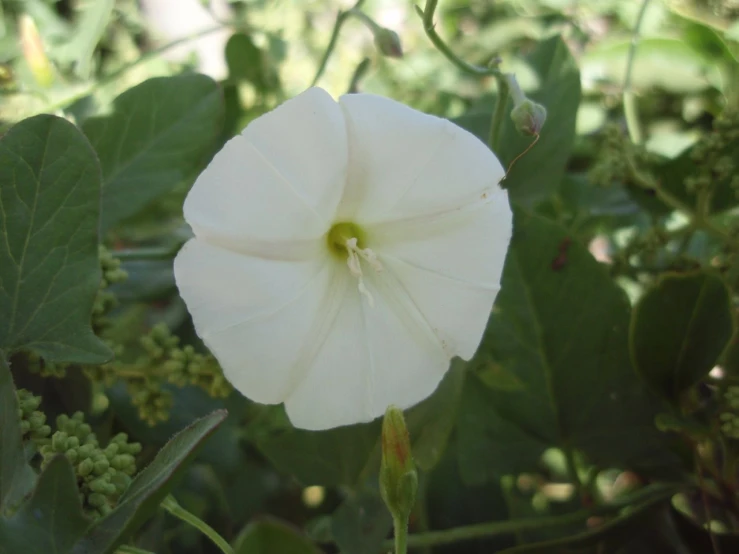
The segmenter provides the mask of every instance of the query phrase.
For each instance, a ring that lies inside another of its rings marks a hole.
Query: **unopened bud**
[[[527,135],[538,135],[543,127],[546,120],[547,114],[546,108],[542,105],[535,102],[526,97],[519,85],[514,75],[509,73],[504,75],[514,106],[511,112],[511,118],[518,132]]]
[[[511,117],[518,132],[527,135],[538,135],[541,131],[546,120],[547,114],[546,108],[540,104],[527,99],[522,103],[511,110]]]
[[[415,498],[418,486],[417,474],[412,456],[410,441],[402,411],[393,405],[387,409],[383,422],[382,431],[382,458],[380,472],[380,491],[384,501],[394,518],[407,521],[415,502]]]
[[[374,31],[374,42],[379,52],[385,56],[395,58],[403,58],[403,51],[399,35],[393,30],[382,27],[377,27]]]
[[[23,55],[34,77],[38,84],[45,88],[49,87],[53,80],[53,69],[45,51],[42,40],[34,21],[28,14],[22,14],[19,19],[19,32]]]

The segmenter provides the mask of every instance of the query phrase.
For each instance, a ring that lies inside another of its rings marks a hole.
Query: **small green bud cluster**
[[[51,432],[50,426],[46,424],[46,415],[38,409],[41,403],[41,397],[36,396],[24,389],[19,389],[16,391],[19,407],[18,414],[19,416],[23,440],[30,440],[34,442],[38,448],[48,443]]]
[[[702,138],[691,151],[691,158],[695,165],[697,172],[685,178],[686,188],[694,194],[704,190],[709,190],[718,183],[730,179],[729,183],[739,198],[739,167],[736,160],[737,146],[739,142],[739,111],[726,110],[713,121],[713,130]]]
[[[120,260],[114,257],[110,251],[101,244],[99,247],[99,257],[102,273],[102,277],[97,295],[94,303],[92,312],[93,316],[93,326],[96,330],[107,326],[104,316],[117,306],[117,300],[114,294],[107,290],[110,285],[127,280],[128,274],[122,269]]]
[[[725,436],[731,439],[739,440],[739,386],[729,386],[724,394],[724,400],[728,409],[720,414],[721,430]]]
[[[66,372],[70,364],[51,362],[44,359],[41,356],[34,352],[27,352],[27,368],[29,372],[36,373],[45,378],[56,378],[61,379],[66,376]]]
[[[225,379],[217,362],[213,356],[196,352],[193,346],[189,345],[180,348],[179,338],[173,335],[164,323],[159,323],[153,327],[149,334],[141,337],[140,343],[146,354],[136,363],[136,367],[145,367],[146,378],[129,380],[129,391],[142,419],[151,425],[167,420],[172,404],[172,395],[161,386],[167,382],[179,387],[190,385],[198,386],[211,396],[225,398],[231,393],[231,386]]]
[[[103,516],[110,512],[129,485],[136,470],[135,455],[141,451],[141,445],[137,443],[129,443],[126,433],[121,433],[112,438],[105,448],[101,447],[89,424],[85,423],[83,412],[77,412],[71,417],[62,414],[56,419],[57,430],[52,436],[50,442],[40,450],[43,457],[42,468],[49,463],[54,456],[62,454],[74,465],[80,491],[80,497],[86,512],[93,517]]]
[[[605,187],[611,186],[615,183],[628,184],[632,181],[634,168],[647,168],[656,161],[656,156],[643,148],[631,142],[619,125],[612,123],[604,126],[599,139],[598,153],[595,158],[595,162],[588,173],[589,180],[596,186]]]

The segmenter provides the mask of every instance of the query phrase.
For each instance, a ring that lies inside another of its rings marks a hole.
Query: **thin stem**
[[[640,30],[646,10],[650,0],[642,0],[635,25],[628,53],[623,89],[623,98],[624,112],[626,123],[630,138],[634,144],[640,144],[643,138],[636,105],[636,99],[631,88],[632,74],[636,51],[640,36]]]
[[[577,493],[582,505],[587,506],[587,502],[586,502],[588,495],[587,491],[580,477],[574,455],[574,450],[569,446],[563,449],[568,473]]]
[[[433,17],[439,0],[427,0],[425,7],[422,11],[417,5],[415,8],[422,20],[425,32],[433,44],[447,59],[464,72],[477,76],[491,76],[499,74],[499,70],[496,66],[487,68],[467,63],[458,57],[436,32]]]
[[[347,18],[351,15],[353,10],[358,10],[365,0],[358,0],[351,9],[347,11],[340,11],[337,15],[330,39],[315,75],[310,86],[315,86],[325,71],[330,57],[335,49],[341,29]]]
[[[126,545],[122,545],[117,547],[117,553],[136,554],[155,554],[155,553],[132,546]]]
[[[498,151],[502,127],[506,112],[510,90],[507,80],[502,74],[498,73],[495,75],[498,88],[498,95],[494,112],[492,118],[489,140],[488,143],[490,148],[494,153]]]
[[[177,518],[199,530],[205,535],[225,554],[234,554],[233,550],[226,540],[222,537],[211,527],[193,514],[182,508],[172,495],[168,495],[162,503],[161,507]]]
[[[407,554],[408,527],[407,520],[400,518],[394,518],[394,544],[395,554]]]
[[[177,252],[181,245],[177,244],[178,245],[167,247],[156,247],[142,248],[124,249],[113,251],[113,256],[121,260],[170,260]]]
[[[451,544],[463,541],[503,535],[510,535],[529,530],[569,525],[585,521],[592,516],[605,515],[617,512],[621,509],[628,506],[643,505],[663,500],[682,489],[672,484],[660,484],[646,487],[635,493],[621,498],[611,504],[599,506],[590,510],[581,510],[569,514],[528,518],[498,522],[490,522],[419,534],[410,535],[407,540],[407,547],[411,549]],[[382,546],[386,549],[393,548],[393,542],[387,541]]]

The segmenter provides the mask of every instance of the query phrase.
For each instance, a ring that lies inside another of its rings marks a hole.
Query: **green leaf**
[[[305,485],[321,485],[326,486],[347,485],[352,486],[357,485],[380,436],[380,420],[371,423],[346,426],[324,431],[308,431],[290,428],[274,432],[257,439],[257,447],[278,469],[293,476]]]
[[[225,411],[217,411],[196,421],[172,438],[160,451],[150,465],[138,474],[113,511],[94,523],[84,538],[74,546],[73,554],[109,554],[115,551],[116,547],[126,540],[150,517],[155,513],[162,501],[169,493],[188,466],[193,460],[205,441],[223,421],[227,415]]]
[[[19,408],[16,394],[10,370],[1,350],[0,353],[0,516],[11,508],[15,508],[25,496],[31,492],[35,483],[36,475],[27,463],[25,458],[20,425]]]
[[[41,474],[33,494],[12,517],[6,520],[0,519],[0,554],[42,554],[53,553],[66,554],[85,532],[91,522],[83,514],[76,477],[73,467],[65,456],[57,456],[47,466]]]
[[[34,350],[48,360],[87,363],[103,363],[113,355],[94,335],[90,325],[92,305],[101,279],[98,257],[98,236],[100,193],[100,171],[94,151],[84,136],[68,121],[51,115],[40,115],[25,120],[11,128],[0,140],[0,300],[0,348],[9,353],[22,348]]]
[[[276,520],[268,519],[249,523],[239,535],[234,543],[234,554],[272,554],[276,553],[303,554],[320,554],[321,552],[311,541],[289,526]]]
[[[392,518],[381,498],[375,493],[367,491],[348,498],[336,511],[332,517],[331,532],[342,553],[347,554],[377,554],[382,551],[381,546],[392,526]]]
[[[666,460],[661,436],[654,427],[652,401],[631,367],[628,346],[629,304],[624,294],[610,278],[606,268],[594,260],[586,247],[572,240],[564,228],[544,218],[515,209],[514,232],[506,260],[500,292],[482,343],[470,365],[474,374],[492,362],[517,380],[517,387],[509,387],[510,378],[506,377],[504,387],[486,386],[476,376],[467,380],[463,393],[457,425],[458,439],[457,453],[463,478],[469,483],[479,483],[508,472],[519,473],[536,469],[541,454],[546,447],[583,451],[593,463],[628,465],[660,463]],[[494,374],[486,378],[494,383]]]
[[[454,362],[435,392],[431,396],[412,408],[406,411],[405,416],[406,425],[408,429],[412,446],[413,459],[418,467],[425,471],[430,471],[439,461],[443,455],[456,418],[456,413],[465,379],[464,364],[458,361]]]
[[[709,273],[695,273],[687,275],[671,274],[665,276],[641,298],[632,315],[630,334],[630,348],[635,369],[652,389],[670,401],[676,402],[682,393],[706,376],[717,362],[734,332],[734,324],[731,312],[730,294],[720,277]]]
[[[86,120],[82,128],[98,152],[104,176],[102,220],[103,230],[109,230],[127,217],[134,215],[155,199],[178,185],[191,181],[211,152],[223,118],[223,103],[219,88],[211,78],[197,74],[187,74],[171,77],[152,78],[124,92],[113,103],[114,112],[109,116]]]
[[[110,19],[116,0],[97,0],[88,4],[78,22],[72,39],[60,48],[60,52],[56,58],[67,59],[75,62],[75,72],[81,79],[89,79],[91,74],[93,56],[98,44],[104,33]]]
[[[715,66],[701,54],[697,52],[683,40],[668,38],[643,38],[639,42],[632,70],[632,86],[637,89],[659,88],[670,92],[684,94],[702,91],[711,86],[720,84],[720,75]],[[581,64],[583,77],[614,83],[622,84],[625,72],[631,40],[617,40],[602,43],[588,52],[583,58]]]
[[[276,88],[278,78],[268,58],[268,54],[256,46],[250,36],[242,33],[235,33],[228,41],[225,48],[225,56],[229,71],[229,78],[233,81],[247,81],[251,83],[261,92],[267,92]]]
[[[541,42],[526,60],[535,75],[534,83],[527,83],[523,75],[518,76],[529,98],[545,106],[548,112],[547,120],[541,132],[539,141],[525,156],[519,159],[504,182],[513,201],[529,207],[553,193],[563,176],[574,143],[577,115],[581,95],[579,70],[575,61],[561,37],[554,37]],[[505,168],[530,145],[532,138],[520,136],[509,116],[512,105],[509,101],[501,134],[498,156]],[[472,132],[487,144],[492,116],[492,103],[453,121]],[[529,94],[527,84],[535,87]]]

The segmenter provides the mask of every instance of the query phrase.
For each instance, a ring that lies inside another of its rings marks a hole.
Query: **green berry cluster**
[[[688,176],[685,180],[686,189],[694,193],[710,189],[717,183],[730,179],[730,185],[739,197],[739,168],[736,161],[736,152],[739,141],[739,111],[727,110],[714,120],[712,131],[704,136],[700,140],[691,151],[691,158],[697,170],[695,174]]]
[[[647,168],[656,161],[655,156],[642,147],[633,144],[618,125],[612,123],[605,126],[600,137],[600,142],[597,156],[588,174],[590,182],[601,187],[607,187],[617,183],[630,184],[633,180],[635,168]]]
[[[64,363],[59,363],[51,362],[42,358],[41,356],[34,352],[27,352],[27,370],[32,373],[37,373],[46,378],[51,377],[61,379],[65,377],[67,369],[70,364]]]
[[[200,387],[213,397],[227,397],[231,391],[231,387],[225,379],[216,360],[212,356],[199,353],[190,345],[180,347],[180,339],[173,335],[164,323],[159,323],[152,328],[149,334],[142,337],[139,342],[146,353],[136,365],[147,367],[145,379],[129,381],[129,387],[134,403],[138,408],[140,417],[151,424],[167,419],[172,403],[172,396],[161,386],[166,382],[179,387],[192,385]]]
[[[39,448],[49,442],[49,436],[51,432],[50,426],[46,424],[46,415],[38,409],[41,403],[41,397],[36,396],[24,389],[20,389],[16,391],[19,407],[19,416],[23,440],[32,440]]]
[[[110,285],[127,280],[128,275],[121,267],[121,261],[113,256],[113,255],[105,246],[99,245],[99,260],[102,272],[102,277],[97,295],[94,302],[92,311],[93,323],[93,328],[98,332],[107,326],[105,315],[117,306],[117,299],[115,295],[107,290]]]
[[[71,417],[61,414],[56,421],[57,431],[52,435],[50,442],[40,449],[43,456],[42,468],[49,463],[54,456],[62,454],[74,465],[80,491],[80,498],[87,513],[93,517],[103,516],[110,512],[129,485],[136,470],[135,455],[141,451],[141,445],[137,443],[129,443],[126,433],[121,433],[112,438],[106,447],[102,448],[96,436],[92,431],[90,425],[85,422],[83,412],[77,412]]]
[[[721,430],[724,435],[729,438],[739,440],[739,386],[729,386],[724,394],[724,398],[727,410],[720,414]]]

